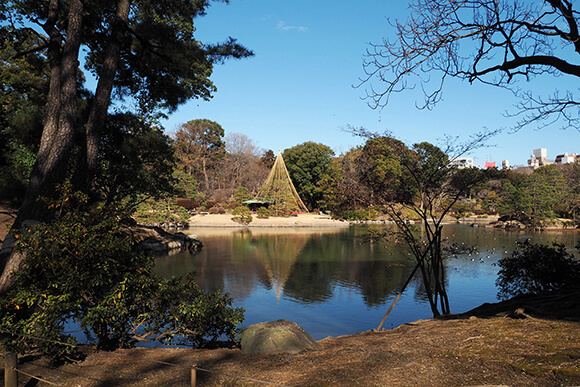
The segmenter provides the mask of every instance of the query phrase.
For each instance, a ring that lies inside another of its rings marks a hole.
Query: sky
[[[420,89],[393,95],[388,106],[380,110],[371,109],[364,98],[371,83],[356,87],[364,76],[363,59],[370,43],[380,43],[383,38],[393,38],[394,31],[386,19],[406,19],[409,13],[406,3],[380,0],[231,0],[230,4],[214,2],[205,16],[197,20],[196,38],[206,43],[222,42],[231,36],[256,53],[252,58],[240,60],[230,60],[216,66],[211,78],[218,90],[210,101],[193,100],[182,106],[162,124],[170,134],[187,121],[205,118],[219,123],[227,133],[243,133],[261,149],[282,150],[310,141],[327,145],[338,155],[364,143],[363,139],[345,131],[345,127],[362,127],[371,132],[388,132],[408,145],[424,141],[440,145],[445,136],[457,137],[459,142],[468,141],[471,135],[480,131],[502,129],[501,134],[490,138],[487,147],[479,149],[466,156],[473,157],[476,166],[483,166],[486,161],[500,163],[508,159],[511,166],[526,165],[533,149],[546,148],[549,160],[562,153],[580,153],[580,131],[573,129],[562,130],[556,125],[538,130],[530,126],[514,133],[510,130],[515,121],[505,116],[506,111],[515,111],[514,104],[518,102],[509,91],[488,86],[452,80],[446,84],[442,100],[433,110],[418,110],[415,104],[423,102]],[[535,91],[547,90],[546,96],[559,83],[564,85],[571,80],[550,78],[529,82]]]

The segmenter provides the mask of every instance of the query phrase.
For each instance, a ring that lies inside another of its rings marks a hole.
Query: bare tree
[[[222,168],[221,166],[222,177],[230,188],[236,188],[242,186],[247,187],[254,195],[268,175],[269,169],[264,166],[260,163],[260,156],[263,150],[256,146],[253,140],[240,133],[230,133],[225,136],[225,143],[226,155],[222,161]]]
[[[577,128],[580,120],[578,109],[580,101],[575,100],[571,90],[562,91],[555,89],[552,95],[542,96],[518,87],[518,80],[528,81],[542,75],[580,77],[580,64],[575,63],[580,57],[580,36],[578,30],[578,15],[574,2],[563,0],[526,1],[506,0],[413,0],[410,5],[411,15],[406,21],[394,21],[389,23],[396,29],[396,40],[385,39],[379,44],[370,44],[364,63],[366,77],[361,80],[361,85],[368,85],[367,95],[371,108],[382,108],[387,105],[392,94],[420,85],[424,93],[424,103],[418,108],[430,108],[441,99],[444,83],[448,77],[486,84],[511,90],[520,99],[516,111],[507,115],[519,117],[515,130],[531,123],[543,127],[558,121],[565,127]]]
[[[263,151],[255,144],[253,140],[249,138],[245,135],[241,133],[229,133],[225,135],[225,140],[226,152],[229,154],[242,155],[246,155],[255,157],[259,157]]]

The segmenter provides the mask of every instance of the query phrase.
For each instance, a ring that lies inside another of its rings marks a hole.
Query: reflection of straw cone
[[[260,259],[263,263],[270,283],[274,289],[276,294],[276,298],[279,300],[284,289],[285,284],[292,270],[292,268],[299,254],[311,237],[311,234],[288,235],[277,235],[266,240],[267,245],[261,245],[259,241],[266,239],[256,238],[255,249],[256,257]]]

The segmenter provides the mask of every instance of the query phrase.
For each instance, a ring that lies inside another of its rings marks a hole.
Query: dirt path
[[[111,352],[93,352],[87,347],[88,358],[82,363],[51,369],[42,360],[26,361],[19,366],[26,372],[65,386],[190,386],[190,367],[194,364],[212,373],[197,371],[198,386],[267,386],[251,379],[282,385],[303,386],[466,386],[486,385],[539,386],[580,385],[580,323],[532,318],[519,319],[505,318],[473,318],[417,321],[394,329],[321,340],[322,350],[294,355],[244,355],[236,349],[199,350],[181,349],[134,349]],[[21,378],[24,384],[28,378]]]
[[[0,246],[9,231],[11,226],[15,219],[17,214],[16,210],[0,205]]]

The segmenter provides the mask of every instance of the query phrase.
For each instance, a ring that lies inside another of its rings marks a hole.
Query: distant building
[[[470,168],[474,166],[474,163],[473,158],[456,158],[450,162],[450,165],[457,168],[461,169],[466,168]]]
[[[544,148],[533,149],[533,153],[528,161],[528,166],[535,168],[547,165],[549,164],[547,160],[547,150],[548,149]]]
[[[548,149],[544,148],[533,149],[533,156],[537,158],[538,159],[547,160],[547,150]]]
[[[564,153],[564,154],[556,156],[555,161],[556,164],[563,164],[574,163],[578,161],[580,161],[580,157],[576,154],[572,154]]]
[[[494,162],[485,162],[485,169],[494,168],[496,167],[496,163]]]
[[[509,160],[503,160],[502,163],[502,169],[510,169],[510,167]]]

